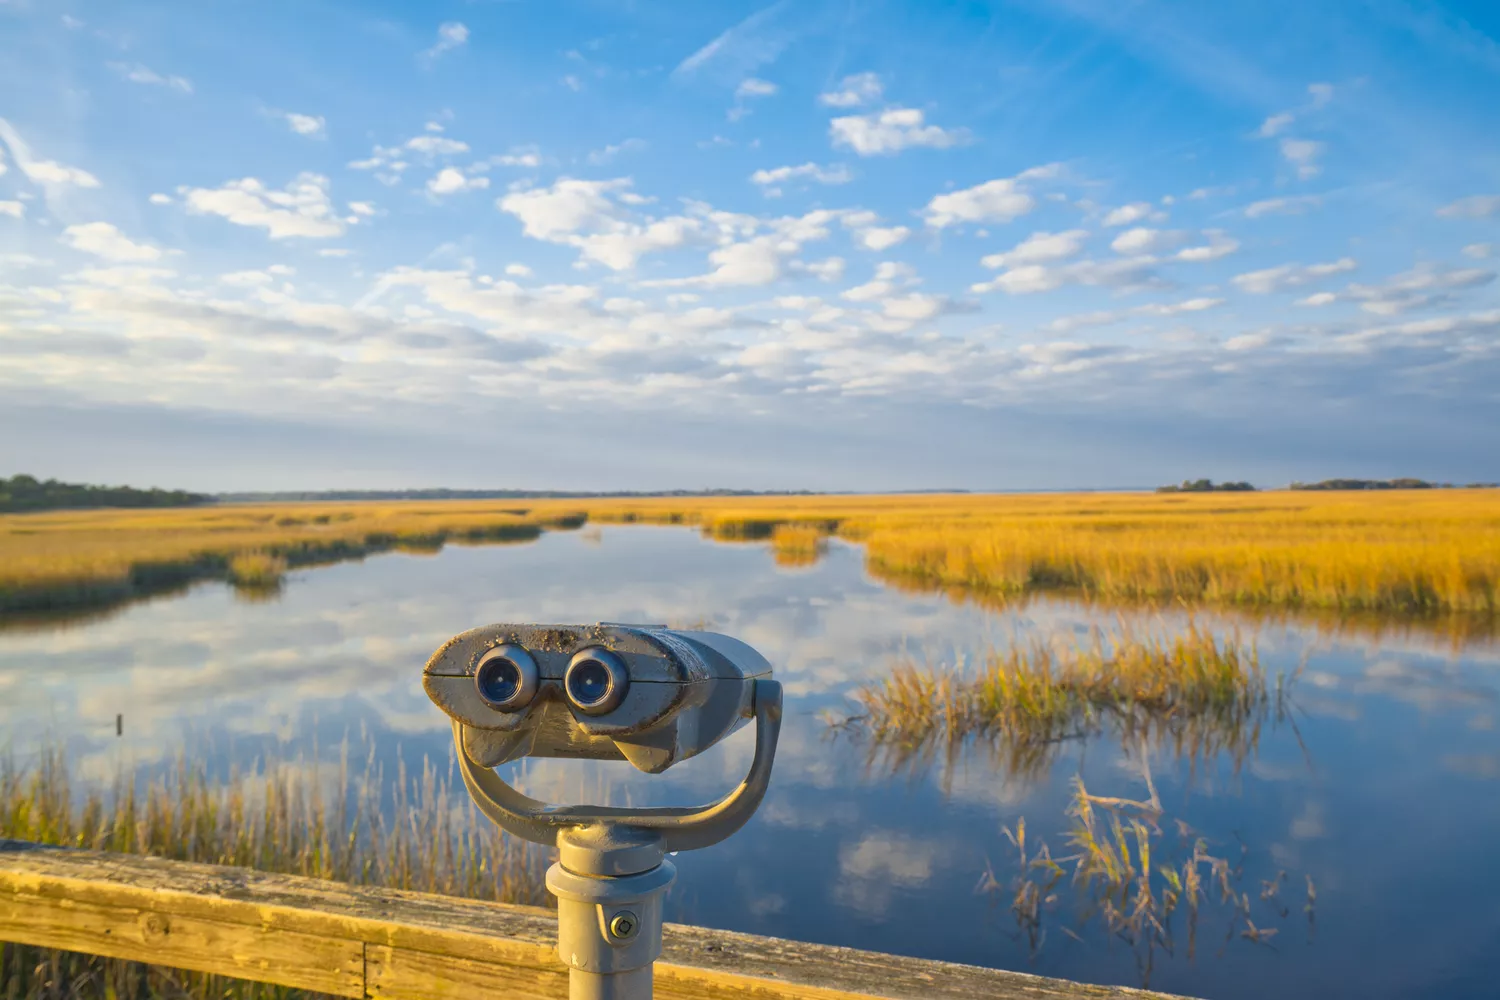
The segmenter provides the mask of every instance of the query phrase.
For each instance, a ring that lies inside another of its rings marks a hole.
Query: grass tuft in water
[[[1183,632],[1171,636],[1142,635],[1125,628],[1109,641],[1096,629],[1088,647],[1069,647],[1040,642],[989,653],[978,672],[903,663],[886,678],[860,688],[853,697],[862,710],[858,722],[893,769],[921,766],[942,750],[951,761],[966,745],[988,746],[1008,775],[1026,780],[1044,775],[1063,742],[1108,732],[1129,746],[1155,744],[1196,763],[1225,752],[1238,768],[1257,744],[1263,725],[1287,717],[1288,678],[1269,680],[1255,650],[1232,636],[1223,640],[1194,623]]]

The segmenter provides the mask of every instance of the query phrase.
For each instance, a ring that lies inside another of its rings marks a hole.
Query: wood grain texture
[[[392,1000],[567,1000],[567,970],[554,955],[556,920],[552,911],[182,862],[47,847],[0,840],[0,940],[135,960],[357,998]],[[656,968],[656,996],[662,1000],[977,1000],[1064,1000],[1165,997],[1148,991],[1080,984],[1010,972],[670,924],[664,931],[664,953]]]

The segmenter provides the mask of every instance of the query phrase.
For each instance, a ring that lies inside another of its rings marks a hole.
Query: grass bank
[[[0,516],[0,612],[109,603],[207,576],[228,579],[234,557],[257,552],[292,567],[398,548],[429,552],[447,543],[527,540],[546,530],[595,522],[691,525],[718,541],[768,543],[784,565],[814,562],[831,536],[863,545],[870,572],[896,586],[946,590],[996,601],[1041,593],[1066,593],[1098,601],[1173,602],[1492,622],[1500,618],[1500,489],[1339,493],[934,495],[684,498],[510,502],[479,501],[249,505],[153,511],[94,511]]]
[[[772,539],[779,527],[794,525],[861,543],[872,573],[894,584],[1002,596],[1064,591],[1094,598],[1423,615],[1463,615],[1494,619],[1500,612],[1500,491],[1486,489],[1341,493],[1265,492],[1242,494],[1071,494],[773,498],[583,503],[594,521],[692,524],[719,540]]]
[[[209,578],[223,579],[252,592],[275,588],[288,568],[345,560],[394,549],[430,553],[449,543],[493,543],[533,541],[545,530],[581,527],[587,517],[580,510],[556,506],[543,510],[490,503],[409,503],[401,504],[326,504],[204,507],[145,511],[123,510],[72,511],[0,516],[0,611],[40,611],[117,603]]]
[[[124,775],[105,788],[80,784],[62,752],[50,751],[27,763],[0,758],[0,838],[139,854],[489,900],[546,905],[543,852],[506,837],[475,811],[461,785],[456,788],[427,765],[420,774],[386,774],[369,758],[328,767],[305,761],[265,765],[217,783],[185,755],[165,777],[142,785]],[[191,998],[195,1000],[229,1000],[300,995],[282,988],[78,954],[0,943],[0,996],[20,1000]]]

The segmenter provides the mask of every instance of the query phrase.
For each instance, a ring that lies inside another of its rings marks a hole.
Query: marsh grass
[[[237,588],[252,591],[277,591],[281,586],[288,568],[286,558],[264,551],[249,551],[231,556],[228,566],[228,578]]]
[[[776,564],[785,567],[801,567],[815,564],[827,551],[829,533],[817,526],[793,524],[776,525],[771,534],[771,546]]]
[[[779,524],[821,524],[829,534],[864,544],[869,571],[886,582],[999,596],[1058,591],[1105,599],[1318,609],[1420,616],[1457,615],[1493,620],[1500,612],[1500,494],[1498,490],[1466,489],[1311,494],[1305,491],[1194,495],[1114,494],[860,496],[602,501],[587,504],[594,521],[695,524],[712,538],[741,540],[770,538]]]
[[[1254,897],[1244,886],[1249,848],[1242,843],[1235,861],[1210,853],[1209,843],[1184,822],[1174,821],[1176,836],[1164,833],[1164,814],[1154,791],[1148,802],[1091,795],[1081,777],[1075,777],[1067,812],[1069,827],[1065,836],[1072,853],[1055,858],[1045,841],[1029,840],[1024,817],[1002,831],[1017,855],[1016,875],[1003,883],[989,866],[981,876],[975,890],[1007,900],[1018,931],[1033,957],[1043,948],[1049,914],[1060,908],[1062,889],[1070,885],[1076,894],[1075,927],[1096,926],[1111,940],[1121,941],[1133,954],[1143,985],[1149,985],[1158,952],[1171,956],[1183,949],[1189,962],[1197,956],[1201,923],[1211,916],[1223,924],[1220,953],[1237,939],[1268,947],[1291,911],[1280,891],[1289,879],[1285,870],[1260,883]],[[1304,907],[1310,941],[1314,930],[1316,888],[1308,874]],[[1062,932],[1079,939],[1078,932],[1064,926]]]
[[[577,528],[587,520],[587,513],[565,507],[536,512],[530,509],[453,502],[449,503],[244,505],[152,510],[72,511],[0,516],[0,612],[33,612],[117,603],[176,589],[201,579],[223,579],[244,590],[274,590],[287,568],[332,563],[384,551],[435,552],[447,544],[490,544],[534,541],[544,531]]]
[[[186,753],[161,777],[143,783],[122,771],[108,787],[80,785],[62,751],[46,750],[29,763],[0,758],[0,837],[60,845],[234,866],[347,882],[507,902],[546,905],[544,853],[504,835],[476,813],[463,789],[426,760],[416,774],[399,765],[392,775],[376,763],[372,746],[361,762],[352,761],[347,743],[336,766],[306,759],[264,762],[217,782]],[[306,995],[281,988],[70,953],[3,944],[0,948],[0,995],[11,1000],[175,998],[250,998]]]
[[[888,676],[858,688],[853,697],[862,712],[848,722],[870,737],[873,761],[890,770],[920,770],[941,755],[950,770],[961,754],[974,747],[987,751],[1008,780],[1033,781],[1047,774],[1065,743],[1107,734],[1129,748],[1160,748],[1196,767],[1223,754],[1237,771],[1257,746],[1264,726],[1290,720],[1289,688],[1296,675],[1268,678],[1256,651],[1233,635],[1222,639],[1191,621],[1183,631],[1164,634],[1139,633],[1123,625],[1111,638],[1096,628],[1086,646],[1039,641],[989,653],[977,670],[899,663]]]

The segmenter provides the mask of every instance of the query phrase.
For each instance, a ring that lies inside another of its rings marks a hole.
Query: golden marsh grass
[[[509,838],[476,812],[460,784],[456,787],[425,762],[421,774],[385,773],[368,754],[362,762],[351,762],[347,746],[338,766],[301,761],[263,764],[218,783],[184,754],[164,777],[142,784],[123,772],[110,787],[80,786],[64,754],[53,749],[26,764],[0,757],[0,838],[155,856],[496,901],[546,905],[544,852]],[[0,943],[0,996],[22,1000],[48,1000],[80,997],[119,1000],[177,997],[199,1000],[303,995],[276,987],[77,954]]]
[[[1183,631],[1169,635],[1142,635],[1127,629],[1108,639],[1096,629],[1089,646],[1079,647],[1039,641],[988,654],[976,670],[899,664],[888,676],[858,688],[853,697],[862,713],[839,724],[869,736],[874,760],[887,770],[920,770],[940,755],[950,767],[967,748],[986,749],[1006,780],[1032,782],[1046,775],[1066,743],[1100,735],[1117,739],[1126,749],[1157,748],[1196,767],[1223,754],[1237,771],[1258,746],[1263,728],[1289,719],[1289,679],[1268,677],[1255,650],[1233,637],[1222,639],[1192,623]]]
[[[768,542],[783,560],[805,565],[818,535],[862,543],[870,572],[889,583],[1003,599],[1057,591],[1100,601],[1174,602],[1491,622],[1500,616],[1500,491],[1481,489],[1221,494],[1087,494],[756,497],[243,505],[144,511],[84,511],[0,516],[0,610],[107,602],[201,576],[223,575],[236,554],[262,550],[293,565],[352,557],[392,547],[428,552],[446,543],[526,540],[544,531],[595,522],[692,525],[717,540]]]

